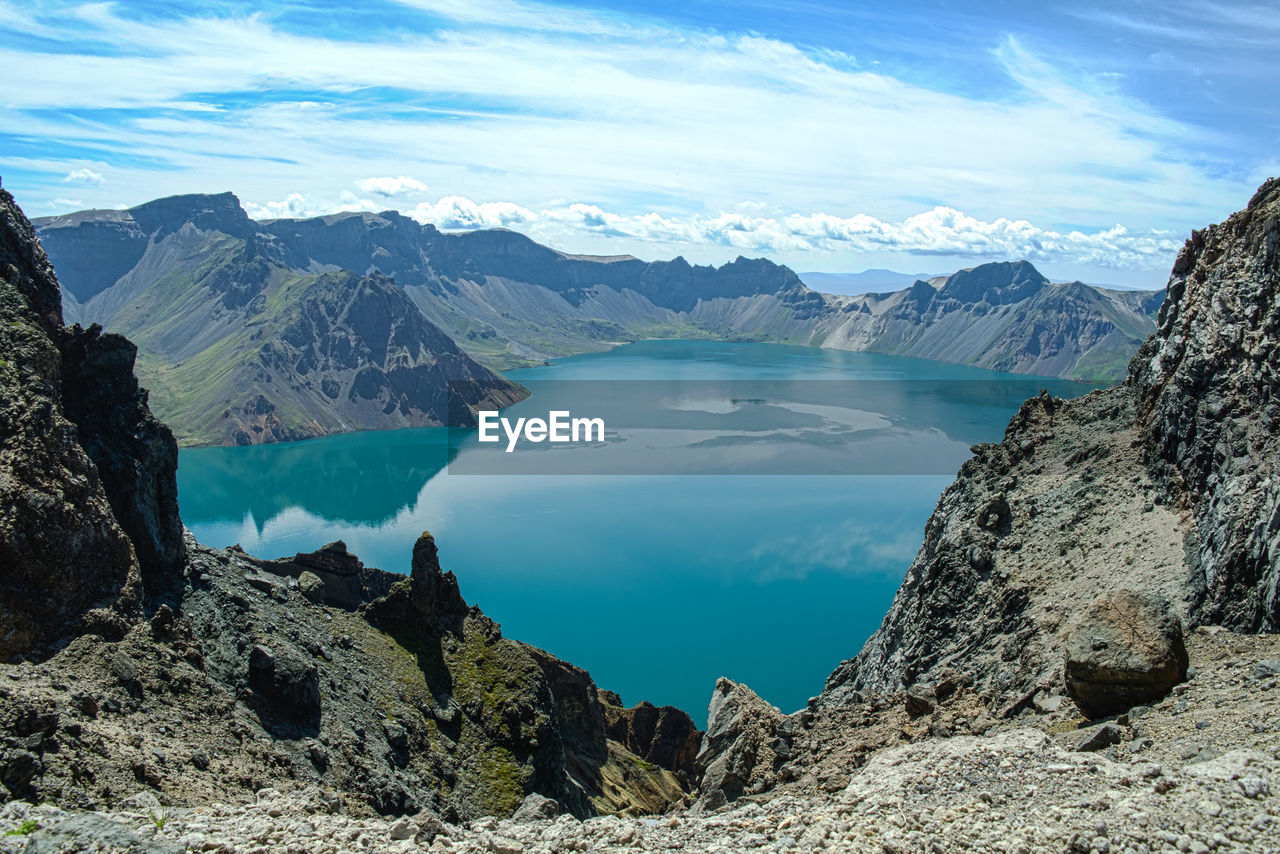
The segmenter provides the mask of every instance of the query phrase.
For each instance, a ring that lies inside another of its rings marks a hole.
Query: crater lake
[[[182,449],[178,474],[181,517],[201,542],[219,547],[236,544],[262,559],[287,556],[340,539],[367,565],[407,574],[413,542],[424,529],[436,535],[443,569],[456,572],[464,599],[501,624],[505,633],[587,669],[599,687],[618,692],[627,706],[642,701],[679,706],[704,727],[708,700],[719,675],[746,683],[785,712],[801,709],[840,660],[854,656],[878,625],[923,538],[924,522],[975,442],[998,441],[1020,403],[1043,389],[1068,398],[1091,390],[1079,383],[892,356],[780,345],[645,340],[508,374],[533,394],[502,413],[508,417],[545,416],[549,406],[573,406],[575,416],[609,411],[610,439],[580,466],[559,455],[480,449],[473,430],[430,428],[354,433],[278,445]]]

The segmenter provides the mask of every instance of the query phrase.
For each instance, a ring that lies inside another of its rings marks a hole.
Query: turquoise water
[[[936,474],[829,475],[785,473],[653,475],[528,474],[508,477],[459,473],[475,434],[436,428],[350,434],[270,447],[185,449],[180,455],[179,492],[183,521],[208,545],[238,544],[260,557],[279,557],[341,539],[368,564],[406,573],[413,541],[424,528],[436,534],[443,566],[457,573],[464,597],[503,625],[503,632],[588,669],[600,686],[618,691],[629,705],[642,699],[681,706],[701,723],[717,676],[744,681],[786,712],[801,708],[840,660],[853,656],[878,625],[921,541],[924,523],[973,442],[998,440],[1019,403],[1045,386],[1058,395],[1081,394],[1086,386],[890,356],[760,344],[648,341],[510,374],[535,392],[504,415],[544,413],[561,380],[799,380],[882,381],[887,394],[859,396],[887,426],[930,424],[929,447],[946,456]],[[792,445],[856,445],[886,431],[778,428],[777,407],[757,399],[735,408],[735,437],[753,417],[766,428],[745,432],[756,445],[773,446],[785,436]],[[849,421],[824,410],[818,421]],[[833,383],[831,390],[867,387]]]

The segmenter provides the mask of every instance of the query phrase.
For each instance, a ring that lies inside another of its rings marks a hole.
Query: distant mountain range
[[[879,292],[835,295],[812,291],[792,270],[763,259],[740,258],[720,267],[561,253],[506,229],[447,234],[392,211],[253,222],[232,193],[165,198],[125,211],[89,211],[34,221],[61,280],[67,321],[94,322],[131,337],[139,346],[139,374],[153,393],[154,408],[186,444],[275,441],[339,431],[443,422],[446,382],[470,382],[476,401],[512,402],[524,392],[492,372],[645,338],[699,338],[772,342],[880,352],[1096,382],[1114,381],[1153,326],[1164,292],[1111,291],[1078,283],[1053,285],[1027,261],[996,263]]]
[[[856,273],[798,272],[799,279],[808,287],[822,293],[856,295],[874,292],[882,292],[907,288],[917,280],[933,278],[930,274],[909,274],[878,268]]]

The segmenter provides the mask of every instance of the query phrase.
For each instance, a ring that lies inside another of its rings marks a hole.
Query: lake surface
[[[185,449],[180,453],[179,496],[183,519],[200,541],[217,547],[237,543],[256,556],[271,558],[312,550],[340,538],[367,564],[407,573],[412,544],[424,528],[437,536],[443,568],[456,572],[464,597],[503,626],[504,635],[539,646],[590,671],[599,686],[619,692],[628,705],[643,699],[684,708],[702,725],[717,676],[743,681],[786,712],[801,708],[840,660],[853,656],[878,625],[921,541],[925,521],[974,442],[998,440],[1021,401],[1044,388],[1064,397],[1086,392],[1081,384],[882,355],[763,344],[649,340],[509,374],[534,393],[503,416],[545,416],[550,407],[573,407],[574,415],[608,411],[609,440],[570,454],[547,454],[545,444],[506,454],[498,447],[478,447],[475,432],[434,428],[359,433],[267,447]]]

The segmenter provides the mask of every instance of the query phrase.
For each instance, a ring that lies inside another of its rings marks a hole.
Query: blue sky
[[[355,9],[318,2],[0,2],[0,176],[31,216],[134,204],[173,193],[234,191],[257,218],[313,215],[347,209],[395,209],[445,228],[511,227],[566,251],[686,258],[707,264],[762,254],[802,270],[850,271],[873,267],[946,272],[986,260],[1028,257],[1052,277],[1159,287],[1186,233],[1241,208],[1262,179],[1280,172],[1280,100],[1271,95],[1280,72],[1280,15],[1261,5],[1196,2],[957,3],[711,2],[516,2],[512,0],[372,0]]]

